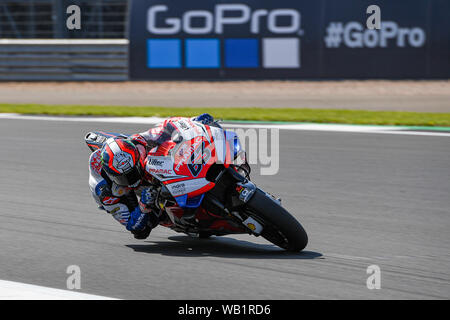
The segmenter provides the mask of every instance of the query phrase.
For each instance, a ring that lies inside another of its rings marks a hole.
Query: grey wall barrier
[[[131,0],[129,33],[130,47],[130,79],[139,79],[381,79],[450,79],[450,1],[446,0],[235,0]],[[373,30],[367,28],[366,21],[369,16],[366,11],[370,5],[378,5],[381,10],[381,29]]]
[[[113,40],[83,40],[79,39],[73,40],[54,39],[44,40],[27,39],[23,40],[15,39],[0,39],[0,80],[23,81],[31,80],[64,81],[119,81],[128,80],[128,40],[123,39]]]

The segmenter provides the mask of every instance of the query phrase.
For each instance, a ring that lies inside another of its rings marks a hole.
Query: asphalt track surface
[[[311,239],[305,251],[299,254],[286,253],[262,239],[245,235],[199,240],[158,227],[145,242],[136,240],[108,215],[97,210],[87,186],[89,152],[82,138],[87,131],[99,129],[129,133],[147,129],[142,125],[108,124],[14,120],[1,119],[0,124],[0,247],[0,279],[57,288],[66,289],[66,270],[69,265],[78,265],[81,269],[81,292],[125,299],[450,299],[450,137],[392,135],[388,134],[281,131],[280,140],[281,163],[279,173],[274,176],[259,176],[256,168],[253,180],[262,188],[282,197],[284,206],[303,224]],[[373,263],[381,267],[381,290],[368,290],[366,286],[366,268]]]

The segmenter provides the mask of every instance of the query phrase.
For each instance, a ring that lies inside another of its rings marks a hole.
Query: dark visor
[[[109,175],[112,181],[121,186],[135,187],[138,182],[140,182],[142,175],[140,168],[137,166],[125,173],[115,176],[117,175]]]

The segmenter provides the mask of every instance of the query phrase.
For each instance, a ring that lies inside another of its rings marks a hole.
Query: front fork
[[[228,170],[235,179],[237,180],[235,190],[236,194],[231,196],[231,203],[233,208],[244,205],[252,198],[255,193],[257,189],[256,185],[254,183],[243,177],[231,168],[228,168]],[[232,214],[239,219],[242,224],[254,235],[259,236],[264,228],[262,224],[250,216],[245,217],[243,218],[240,213],[232,210]]]

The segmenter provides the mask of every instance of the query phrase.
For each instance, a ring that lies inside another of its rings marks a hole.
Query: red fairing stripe
[[[101,148],[97,145],[89,144],[87,145],[96,149],[97,149]]]
[[[108,167],[117,173],[121,174],[120,173],[120,172],[114,168],[113,163],[113,159],[114,155],[110,147],[108,146],[110,145],[106,145],[105,148],[106,151],[109,156],[109,160]]]
[[[164,184],[168,184],[184,181],[188,180],[192,180],[192,177],[185,177],[181,178],[175,179],[170,180],[162,181]]]
[[[100,131],[98,132],[102,134],[103,134],[103,135],[111,137],[115,137],[116,135],[111,134]]]
[[[224,167],[227,168],[228,168],[231,162],[231,150],[228,140],[226,140],[226,157],[224,163]]]
[[[214,142],[214,138],[211,131],[210,126],[206,125],[205,126],[207,130],[207,132],[209,136],[211,142]]]

